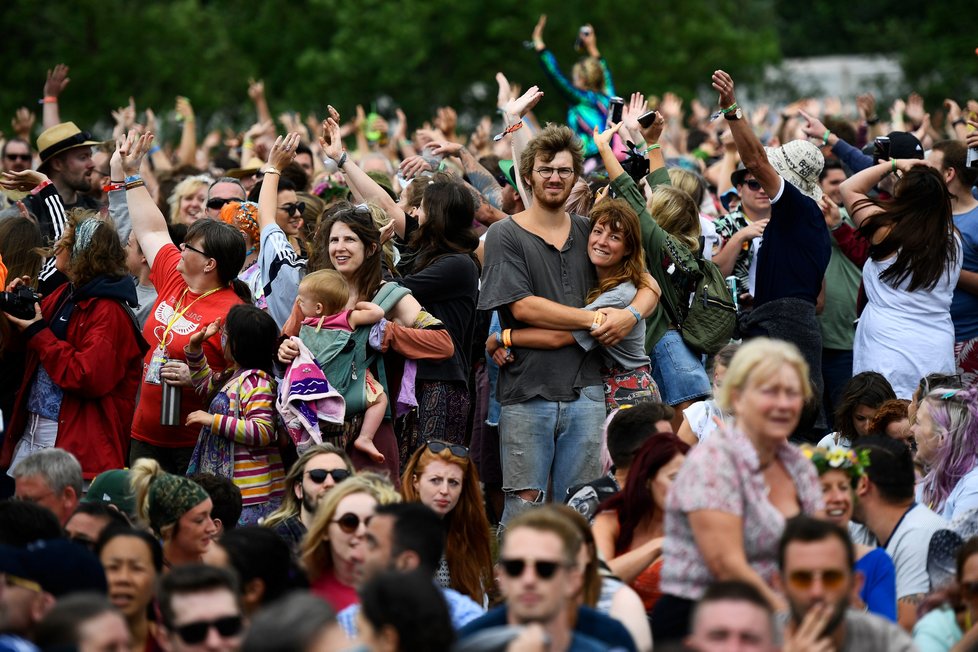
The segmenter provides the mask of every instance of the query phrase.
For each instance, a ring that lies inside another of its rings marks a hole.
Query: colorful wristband
[[[625,308],[635,317],[637,322],[641,322],[641,315],[637,309],[630,305]]]
[[[102,191],[106,193],[119,190],[125,190],[127,186],[123,183],[110,183],[102,186]]]
[[[49,178],[39,184],[34,188],[30,192],[31,195],[35,196],[39,194],[42,190],[53,183]]]
[[[125,183],[128,184],[138,181],[142,180],[140,175],[136,174],[137,175],[129,175],[125,177]]]

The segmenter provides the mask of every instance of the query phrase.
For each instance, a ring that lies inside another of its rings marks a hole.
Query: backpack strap
[[[373,298],[372,302],[378,305],[384,310],[385,314],[405,296],[412,293],[411,291],[395,282],[388,282],[383,284]]]

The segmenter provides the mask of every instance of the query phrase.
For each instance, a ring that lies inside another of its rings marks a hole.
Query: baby
[[[367,327],[380,321],[385,316],[381,306],[368,302],[358,302],[353,310],[345,309],[349,296],[349,286],[345,278],[336,270],[321,270],[305,275],[299,286],[297,304],[304,317],[299,337],[315,357],[328,381],[346,399],[348,412],[358,413],[362,405],[366,405],[361,429],[353,443],[354,447],[370,457],[375,463],[383,463],[384,456],[375,445],[373,439],[385,416],[388,400],[380,384],[365,365],[361,370],[347,357],[340,359],[338,354],[348,351],[347,347],[335,344],[343,337],[343,344],[349,337],[341,334],[350,333],[360,327]],[[365,354],[360,356],[365,361]]]

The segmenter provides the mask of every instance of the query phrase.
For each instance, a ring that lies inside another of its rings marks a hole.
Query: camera
[[[873,158],[875,162],[886,161],[890,160],[890,137],[882,136],[874,139]]]
[[[622,97],[615,96],[610,99],[610,108],[607,126],[609,127],[614,124],[621,122],[623,113],[624,101]]]
[[[40,297],[29,286],[23,285],[19,285],[10,292],[0,292],[0,310],[14,317],[21,319],[32,319],[35,315],[35,310],[34,305],[40,301]]]
[[[646,129],[652,125],[655,121],[658,115],[656,110],[650,110],[637,118],[637,121],[642,128]]]
[[[580,27],[577,38],[575,41],[574,48],[579,53],[585,51],[584,37],[590,36],[591,32],[591,28],[586,25]]]

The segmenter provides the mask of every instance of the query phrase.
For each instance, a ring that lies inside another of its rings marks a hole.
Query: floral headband
[[[815,466],[819,475],[834,470],[844,471],[854,479],[865,475],[866,469],[870,464],[869,449],[862,449],[858,451],[849,450],[839,447],[828,448],[805,445],[801,447],[802,452]]]

